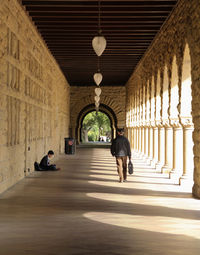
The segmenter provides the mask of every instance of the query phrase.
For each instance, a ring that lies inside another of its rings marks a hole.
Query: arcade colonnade
[[[188,44],[186,44],[184,52],[181,76],[179,78],[176,55],[172,59],[171,72],[166,64],[163,69],[158,69],[156,73],[150,75],[148,79],[137,82],[133,85],[132,93],[129,97],[127,115],[127,119],[128,136],[130,140],[133,151],[146,160],[163,173],[169,173],[169,177],[173,178],[181,184],[184,182],[192,182],[194,165],[193,162],[193,142],[192,135],[194,127],[193,126],[191,111],[191,102],[192,98],[191,89],[191,67],[190,54]]]
[[[168,173],[170,178],[174,178],[177,183],[189,182],[194,181],[193,190],[193,195],[200,198],[200,99],[200,64],[199,60],[200,52],[200,6],[198,0],[184,1],[186,0],[179,0],[175,8],[168,19],[164,24],[152,43],[137,66],[126,85],[126,125],[133,150],[141,157],[145,158],[153,165],[164,173]]]

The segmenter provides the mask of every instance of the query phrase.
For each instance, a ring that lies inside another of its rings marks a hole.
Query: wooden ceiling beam
[[[97,34],[98,26],[98,0],[33,0],[21,0],[32,20],[45,41],[47,46],[59,64],[71,86],[94,86],[92,75],[97,69],[97,57],[92,48],[91,43],[93,37]],[[146,51],[151,42],[170,13],[178,0],[101,0],[101,26],[103,33],[107,40],[107,46],[105,51],[100,59],[100,65],[101,69],[104,74],[103,86],[115,85],[120,86],[126,83],[135,67]],[[81,74],[77,76],[77,73]]]

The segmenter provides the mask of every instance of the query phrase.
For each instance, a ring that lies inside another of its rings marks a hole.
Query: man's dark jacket
[[[48,155],[47,155],[43,157],[39,165],[42,169],[47,169],[49,167],[50,163],[49,162]]]
[[[131,153],[130,144],[127,138],[121,135],[117,136],[112,142],[111,149],[111,154],[116,157],[125,156],[131,157]]]

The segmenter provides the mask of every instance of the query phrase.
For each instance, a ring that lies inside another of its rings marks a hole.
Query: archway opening
[[[92,111],[91,111],[84,116],[82,120],[81,127],[81,139],[82,143],[106,143],[104,142],[110,143],[112,136],[112,130],[111,121],[108,115],[103,112],[99,111],[100,112]]]

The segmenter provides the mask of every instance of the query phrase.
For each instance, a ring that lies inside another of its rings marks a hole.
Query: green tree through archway
[[[110,120],[106,114],[101,112],[96,113],[96,111],[92,111],[85,116],[82,123],[82,133],[81,131],[82,138],[82,142],[87,142],[94,141],[92,142],[101,141],[108,141],[108,143],[111,139],[111,125]]]

